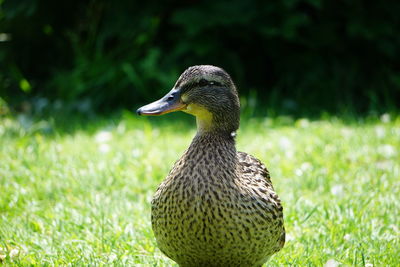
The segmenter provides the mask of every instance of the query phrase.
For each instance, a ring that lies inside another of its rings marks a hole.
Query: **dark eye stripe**
[[[206,85],[215,86],[221,86],[221,83],[214,81],[208,81],[204,79],[201,79],[198,83],[197,85],[200,86],[208,86]]]
[[[184,92],[191,89],[195,87],[213,86],[222,86],[222,84],[218,82],[214,81],[208,81],[204,79],[202,79],[197,82],[193,83],[188,83],[184,85],[183,86],[182,91]]]
[[[218,82],[212,81],[210,81],[209,84],[212,85],[218,86],[222,86],[222,84]]]

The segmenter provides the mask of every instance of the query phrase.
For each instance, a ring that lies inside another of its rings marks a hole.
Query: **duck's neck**
[[[225,133],[217,132],[197,132],[197,133],[187,151],[187,155],[192,158],[196,158],[195,161],[199,161],[205,158],[212,162],[232,162],[236,159],[236,155],[235,138],[229,134]]]
[[[237,155],[235,145],[235,141],[233,137],[223,135],[198,132],[194,138],[175,169],[178,174],[180,170],[189,175],[170,175],[175,179],[188,179],[189,184],[198,184],[204,186],[204,181],[230,181],[234,180],[237,166]],[[201,189],[197,188],[196,190],[205,190],[205,188]]]
[[[220,136],[229,138],[239,127],[240,113],[239,106],[232,108],[229,104],[225,107],[221,106],[212,107],[210,110],[200,105],[196,104],[191,104],[183,111],[193,115],[196,117],[197,129],[197,136],[205,136],[209,135],[217,137],[221,137]]]
[[[197,131],[197,132],[192,142],[193,143],[209,146],[219,146],[221,145],[226,146],[231,148],[235,148],[235,132],[228,132],[208,131]]]
[[[239,122],[232,123],[232,122],[228,120],[224,120],[224,118],[220,118],[217,116],[213,116],[209,115],[211,116],[205,118],[197,116],[196,119],[197,128],[197,132],[196,136],[201,137],[207,138],[212,137],[217,141],[222,139],[233,140],[236,135],[236,131],[239,125]]]

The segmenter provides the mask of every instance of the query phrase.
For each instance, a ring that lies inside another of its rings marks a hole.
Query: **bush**
[[[245,1],[169,1],[163,5],[156,1],[65,1],[31,0],[22,1],[0,0],[0,32],[10,40],[1,42],[0,59],[2,63],[0,77],[0,95],[9,100],[19,96],[41,95],[48,98],[72,101],[84,98],[90,99],[97,110],[105,110],[120,106],[131,107],[135,104],[150,101],[168,91],[180,73],[188,66],[199,64],[214,64],[227,69],[237,83],[242,95],[251,93],[270,108],[296,113],[305,109],[311,112],[320,110],[335,111],[345,109],[360,111],[395,109],[399,106],[395,99],[400,97],[400,76],[398,67],[400,40],[398,15],[400,11],[400,1],[375,2],[361,2],[309,0],[301,1],[292,0],[269,2],[253,0]]]

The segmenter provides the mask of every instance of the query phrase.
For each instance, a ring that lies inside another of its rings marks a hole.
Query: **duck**
[[[237,89],[229,74],[222,68],[210,65],[189,66],[180,76],[170,92],[160,99],[138,109],[136,114],[152,116],[181,111],[196,116],[197,132],[188,148],[172,168],[167,176],[158,187],[151,202],[151,223],[157,244],[161,251],[181,267],[228,266],[241,266],[245,267],[262,266],[274,254],[283,248],[285,241],[283,210],[280,199],[274,189],[268,170],[262,162],[253,156],[236,150],[235,139],[240,119],[240,103]]]

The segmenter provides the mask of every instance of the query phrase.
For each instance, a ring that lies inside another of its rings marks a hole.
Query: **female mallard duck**
[[[197,124],[197,133],[188,149],[176,163],[166,178],[159,187],[152,201],[152,226],[160,250],[181,266],[260,266],[268,260],[270,256],[282,248],[285,241],[282,207],[279,199],[273,188],[268,171],[260,161],[252,156],[242,152],[237,152],[235,146],[235,131],[239,128],[240,106],[237,91],[232,79],[223,69],[208,65],[189,67],[180,77],[171,91],[161,99],[138,109],[138,115],[159,115],[180,110],[196,116]]]

